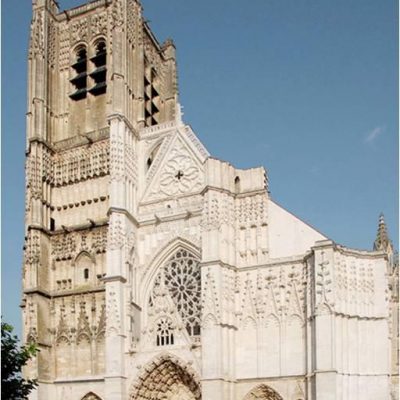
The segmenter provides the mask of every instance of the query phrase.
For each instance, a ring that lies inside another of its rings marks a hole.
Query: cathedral
[[[281,207],[270,196],[265,168],[240,169],[209,154],[189,125],[183,122],[178,98],[175,47],[171,40],[159,43],[142,16],[140,0],[94,0],[62,12],[55,0],[32,0],[32,18],[28,59],[25,232],[22,311],[24,341],[37,343],[40,351],[24,370],[25,377],[38,379],[38,387],[29,397],[35,400],[398,400],[399,336],[398,307],[398,266],[383,216],[379,220],[377,237],[372,251],[361,251],[339,245]]]

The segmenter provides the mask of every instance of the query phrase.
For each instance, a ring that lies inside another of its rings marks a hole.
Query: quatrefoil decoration
[[[193,163],[192,159],[186,155],[178,155],[168,161],[162,174],[160,180],[160,188],[163,193],[170,196],[177,195],[189,192],[192,190],[198,181],[199,175],[199,170]]]

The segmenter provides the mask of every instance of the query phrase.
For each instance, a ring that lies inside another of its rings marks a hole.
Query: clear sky
[[[180,100],[184,108],[184,121],[189,123],[213,156],[230,162],[237,167],[265,166],[269,176],[271,196],[274,200],[340,244],[361,249],[371,249],[375,237],[379,213],[384,212],[392,239],[398,244],[398,8],[396,0],[206,0],[198,1],[176,0],[143,0],[144,13],[160,42],[173,37],[177,48]],[[28,30],[31,16],[31,0],[7,0],[2,2],[2,315],[20,330],[21,268],[22,260],[24,204],[24,159]],[[61,10],[84,3],[76,0],[59,0]]]

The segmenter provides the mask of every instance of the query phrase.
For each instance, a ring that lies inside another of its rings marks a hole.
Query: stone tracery
[[[179,249],[167,262],[156,277],[151,295],[149,301],[151,307],[154,303],[154,295],[162,285],[167,289],[188,332],[192,336],[200,334],[200,313],[201,307],[200,303],[201,281],[199,263],[196,257],[187,250]]]

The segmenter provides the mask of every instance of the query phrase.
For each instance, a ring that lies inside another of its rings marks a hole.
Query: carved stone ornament
[[[60,186],[75,182],[82,181],[93,178],[110,174],[110,153],[108,141],[102,141],[93,144],[89,147],[83,147],[58,153],[52,158],[52,176],[54,170],[54,183],[56,186]]]
[[[221,228],[221,220],[219,211],[221,207],[220,207],[218,198],[214,195],[208,195],[206,199],[203,212],[201,225],[203,230],[207,231]]]
[[[110,219],[110,224],[108,232],[108,236],[107,245],[108,249],[113,250],[121,249],[124,244],[124,239],[123,220],[123,216],[115,214],[113,214]]]
[[[175,356],[167,355],[162,355],[143,367],[138,377],[133,383],[132,387],[129,394],[130,399],[142,400],[159,398],[164,399],[195,400],[200,400],[201,396],[200,379],[198,375],[189,364],[183,362]]]
[[[71,259],[84,250],[92,254],[104,253],[106,249],[107,239],[107,227],[100,227],[95,229],[78,232],[63,233],[53,236],[51,240],[52,248],[52,254],[56,261]]]
[[[118,28],[122,26],[124,21],[123,9],[121,0],[113,0],[111,13],[110,16],[110,23],[111,29]]]
[[[32,23],[33,26],[31,32],[32,32],[31,36],[30,55],[31,56],[35,54],[42,55],[44,54],[44,39],[43,16],[43,10],[38,10],[35,14],[34,19]]]
[[[70,32],[70,36],[72,44],[77,42],[81,40],[86,40],[88,37],[88,22],[86,18],[82,18],[73,22],[71,25]]]
[[[120,324],[119,309],[117,302],[117,294],[113,291],[112,290],[109,294],[107,302],[107,335],[111,335],[119,332],[120,328]]]
[[[170,151],[168,151],[168,158],[165,162],[161,164],[159,174],[155,176],[155,180],[151,187],[150,191],[149,200],[160,198],[160,193],[166,196],[177,196],[200,190],[203,182],[202,171],[185,145],[179,140],[177,140]]]
[[[110,138],[110,168],[111,180],[118,182],[123,180],[125,176],[124,177],[125,154],[125,147],[124,138],[122,133],[117,131],[112,134]]]
[[[90,29],[91,37],[102,34],[102,35],[106,35],[107,33],[107,15],[105,11],[104,13],[92,15],[90,19]]]
[[[40,260],[40,234],[38,231],[34,230],[30,230],[27,235],[25,247],[25,263],[28,264],[35,264],[39,262]]]
[[[85,308],[85,303],[81,301],[80,307],[80,311],[78,319],[77,330],[77,342],[81,341],[83,339],[81,338],[86,338],[90,341],[91,335],[91,331],[90,326],[88,321],[88,317]]]
[[[54,22],[49,22],[48,27],[48,41],[47,45],[48,51],[48,59],[50,66],[54,67],[56,60],[56,49],[57,31],[57,27]]]
[[[66,23],[60,24],[59,31],[59,65],[60,69],[70,68],[69,67],[70,51],[70,38],[69,31],[68,31]]]
[[[183,155],[177,155],[177,157],[169,161],[165,168],[165,170],[160,179],[160,185],[161,191],[167,195],[174,195],[189,192],[194,186],[199,175],[199,171],[197,167],[193,165],[190,157]]]

